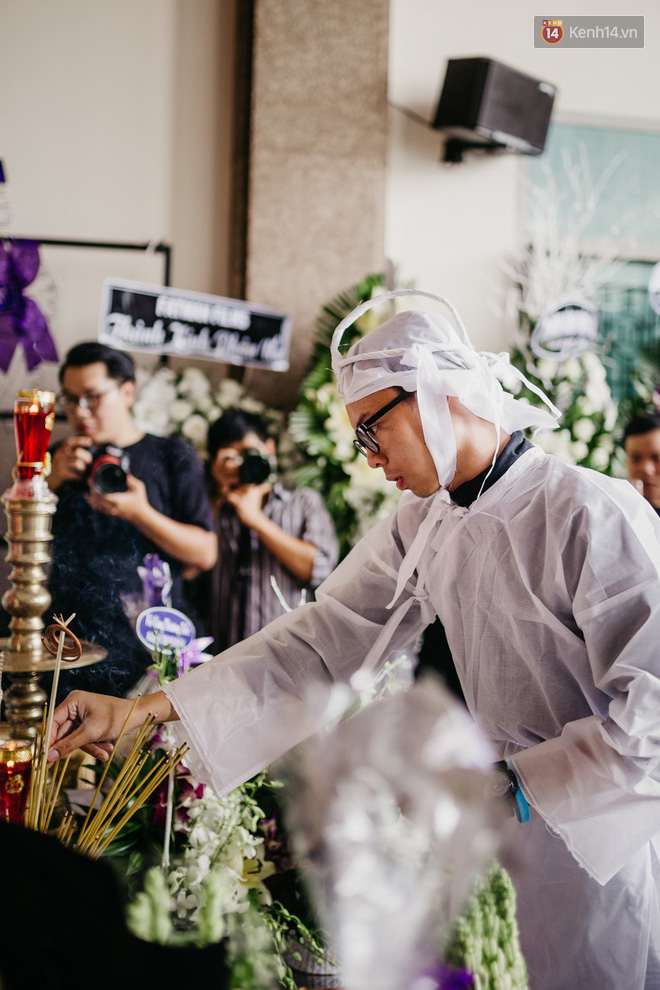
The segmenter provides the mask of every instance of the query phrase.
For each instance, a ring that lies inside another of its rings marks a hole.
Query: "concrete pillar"
[[[239,26],[238,54],[239,118],[241,101],[250,105],[249,130],[239,134],[234,242],[236,254],[242,252],[245,266],[234,265],[233,292],[254,302],[280,308],[294,317],[289,373],[275,373],[247,370],[245,380],[256,397],[291,406],[312,346],[315,318],[322,304],[370,272],[383,269],[387,105],[388,0],[254,0],[254,4],[241,0],[243,24]],[[244,72],[247,59],[253,68],[251,74]]]

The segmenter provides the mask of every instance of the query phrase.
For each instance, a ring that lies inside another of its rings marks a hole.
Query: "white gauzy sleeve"
[[[660,831],[660,552],[656,522],[646,506],[635,513],[632,523],[616,510],[596,527],[589,523],[589,507],[584,507],[563,563],[573,594],[573,613],[584,638],[595,690],[607,700],[601,717],[594,715],[565,724],[560,735],[516,754],[511,761],[529,801],[564,841],[576,860],[600,883],[605,883]]]
[[[186,759],[192,773],[220,793],[227,793],[318,729],[320,687],[348,681],[378,637],[391,612],[387,607],[393,592],[408,530],[413,535],[419,523],[420,507],[409,503],[401,524],[400,512],[376,526],[317,590],[317,600],[276,619],[259,632],[166,686],[165,692],[182,721],[172,726],[178,740],[187,739],[192,748]],[[420,609],[415,601],[393,634],[383,660],[393,651],[407,646],[423,628]]]

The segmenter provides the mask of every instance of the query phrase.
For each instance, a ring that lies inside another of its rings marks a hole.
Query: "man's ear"
[[[275,457],[276,453],[276,446],[274,441],[271,437],[266,440],[266,445],[268,453],[270,457]]]
[[[127,405],[128,408],[132,407],[135,397],[135,390],[136,386],[135,381],[127,380],[122,383],[119,390],[126,399]]]

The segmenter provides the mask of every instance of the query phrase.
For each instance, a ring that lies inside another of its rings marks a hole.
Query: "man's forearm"
[[[311,580],[316,552],[316,547],[312,544],[288,533],[263,514],[252,527],[257,534],[260,540],[275,557],[293,574],[301,581],[307,583]]]
[[[140,728],[148,716],[152,715],[160,722],[178,721],[179,716],[162,690],[142,697],[133,702],[129,699],[118,698],[73,690],[55,710],[48,754],[48,762],[69,756],[76,748],[83,748],[93,757],[106,761],[112,748],[111,742],[117,739],[125,725],[129,732]]]
[[[166,516],[149,505],[129,520],[145,536],[166,553],[188,566],[192,566],[205,571],[213,567],[217,559],[217,538],[215,534],[192,524],[181,523]]]
[[[149,715],[153,715],[158,722],[162,723],[174,721],[178,721],[179,717],[176,711],[163,691],[159,691],[148,695],[142,696],[138,701],[134,710],[132,720],[133,725],[128,728],[134,728],[142,724]]]

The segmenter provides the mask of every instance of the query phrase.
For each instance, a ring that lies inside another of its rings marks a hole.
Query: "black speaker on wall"
[[[444,156],[446,161],[460,161],[465,149],[499,150],[525,154],[540,154],[544,147],[556,91],[552,84],[537,80],[488,57],[448,59],[446,74],[433,126],[449,135]]]

